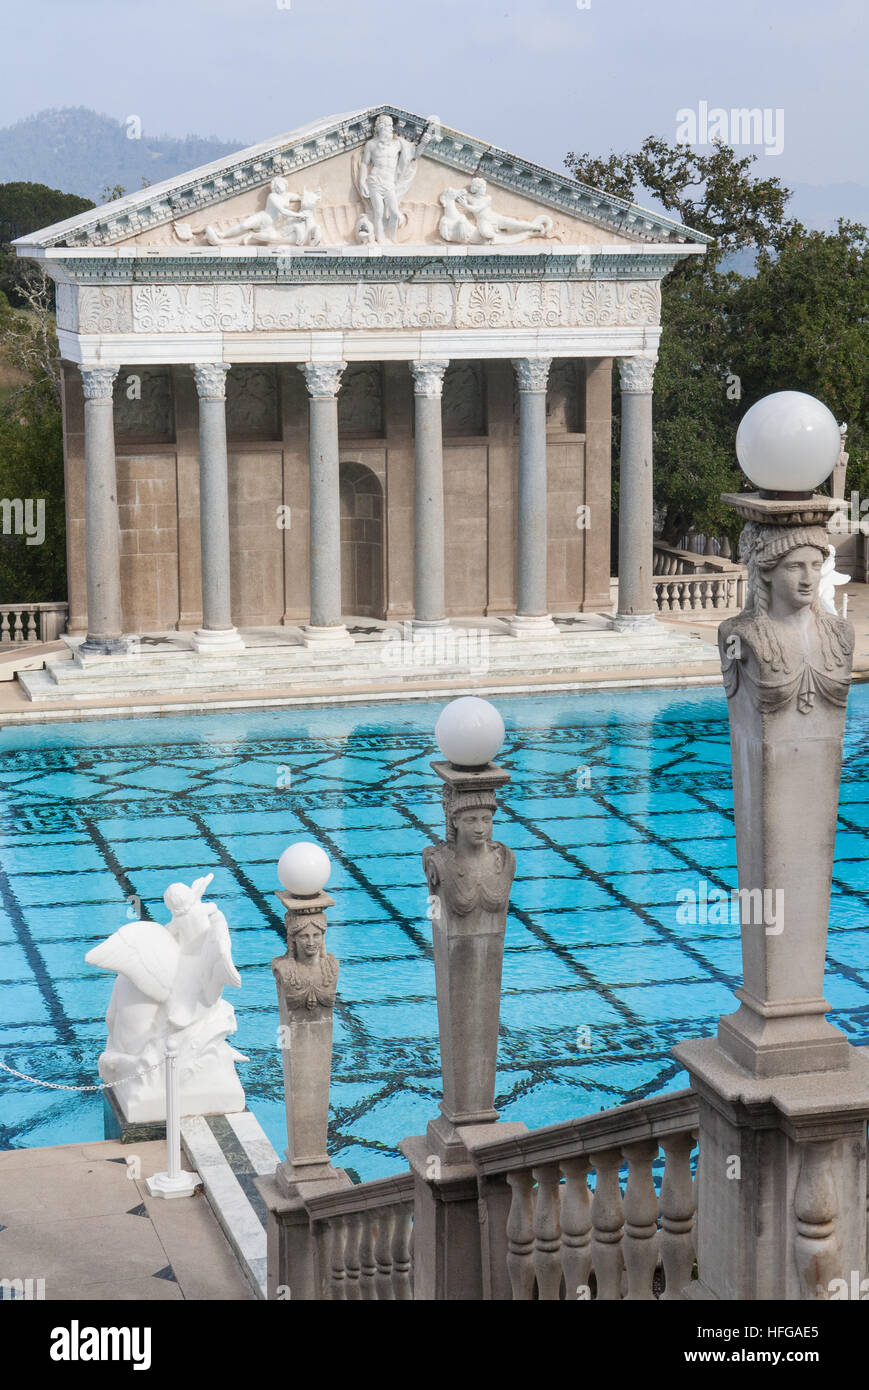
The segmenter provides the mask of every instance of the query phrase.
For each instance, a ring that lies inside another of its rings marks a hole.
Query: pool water
[[[138,912],[167,921],[161,895],[170,882],[215,873],[209,893],[228,919],[243,989],[226,991],[238,1014],[234,1044],[251,1059],[239,1068],[250,1106],[280,1152],[286,1144],[276,996],[269,962],[285,945],[275,864],[289,841],[316,839],[333,859],[328,947],[341,961],[331,1096],[330,1154],[362,1180],[398,1171],[398,1141],[423,1130],[438,1108],[439,1080],[434,973],[421,850],[443,832],[440,783],[429,767],[439,701],[351,707],[58,724],[0,729],[0,1061],[30,1075],[75,1086],[95,1082],[113,976],[85,965],[84,953]],[[544,1125],[686,1084],[668,1049],[682,1038],[713,1033],[718,1014],[732,1010],[740,969],[739,927],[677,918],[679,890],[732,889],[736,880],[726,703],[719,689],[498,699],[508,735],[500,761],[513,774],[496,818],[496,836],[516,850],[517,868],[506,939],[496,1104],[504,1118]],[[850,697],[830,928],[827,989],[835,1023],[856,1043],[869,1041],[869,957],[864,929],[869,919],[869,780],[866,775],[869,686],[857,686]],[[0,1073],[0,1148],[102,1138],[102,1098],[37,1088]]]

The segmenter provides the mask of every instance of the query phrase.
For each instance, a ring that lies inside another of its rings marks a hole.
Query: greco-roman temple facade
[[[292,627],[299,646],[347,645],[347,617],[411,623],[416,632],[460,618],[497,619],[512,638],[556,633],[558,615],[606,612],[610,604],[611,381],[615,363],[621,389],[619,630],[651,623],[652,477],[651,451],[654,368],[660,336],[660,280],[680,258],[704,251],[705,236],[432,121],[384,106],[327,119],[20,239],[17,254],[35,258],[56,282],[58,334],[63,362],[70,631],[81,661],[129,650],[131,635],[187,632],[189,653],[241,652],[249,629]]]

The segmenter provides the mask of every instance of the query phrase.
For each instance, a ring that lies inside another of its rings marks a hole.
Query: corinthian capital
[[[445,371],[449,364],[448,360],[429,360],[425,361],[413,361],[409,365],[414,378],[414,395],[432,398],[442,397],[443,381]]]
[[[88,368],[80,366],[84,395],[87,400],[104,399],[111,400],[113,393],[113,386],[118,368],[114,367],[106,367]]]
[[[530,357],[528,358],[514,359],[513,364],[516,374],[518,388],[520,392],[546,392],[548,377],[552,359],[548,357]]]
[[[626,357],[618,358],[621,391],[629,393],[651,393],[653,389],[653,380],[657,354]]]
[[[226,391],[226,375],[230,368],[230,364],[224,363],[210,363],[206,364],[197,364],[192,367],[198,394],[200,399],[224,399]]]
[[[338,362],[322,362],[298,364],[300,370],[304,375],[309,395],[316,399],[328,399],[336,396],[340,387],[341,377],[347,365],[343,360]]]

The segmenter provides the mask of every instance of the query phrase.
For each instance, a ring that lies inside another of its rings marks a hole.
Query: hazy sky
[[[758,171],[802,183],[869,182],[867,75],[869,64],[869,5],[860,0],[617,0],[549,0],[30,0],[6,7],[0,66],[0,126],[48,107],[83,105],[118,118],[140,115],[146,133],[217,135],[253,143],[332,113],[384,102],[427,115],[556,169],[568,149],[605,152],[636,147],[648,132],[674,138],[679,108],[754,107],[784,110],[783,151],[760,159]]]

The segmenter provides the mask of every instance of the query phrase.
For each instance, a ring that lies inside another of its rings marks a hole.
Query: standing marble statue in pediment
[[[417,144],[395,133],[393,118],[382,113],[375,122],[374,135],[365,143],[358,171],[358,190],[370,214],[374,240],[381,244],[393,242],[405,219],[400,204],[415,176],[419,158],[430,141],[435,137],[437,128],[433,122],[429,123]]]

